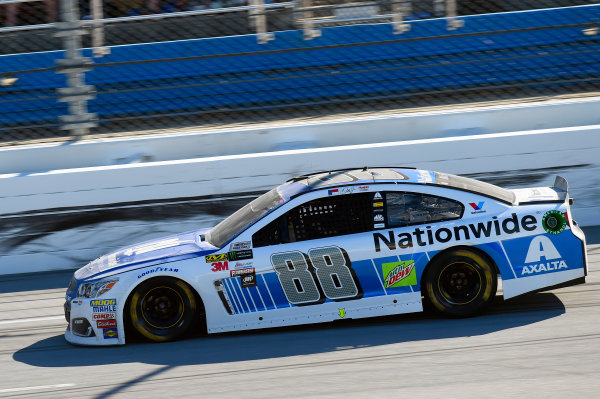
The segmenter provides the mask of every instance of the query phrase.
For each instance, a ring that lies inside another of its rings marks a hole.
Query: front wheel
[[[132,328],[147,339],[157,342],[171,341],[181,337],[195,321],[198,313],[198,305],[192,289],[184,282],[177,279],[165,277],[156,277],[143,282],[134,289],[128,303],[127,311]]]
[[[426,271],[424,284],[425,294],[436,310],[447,316],[456,317],[468,317],[476,314],[484,309],[495,297],[497,286],[497,277],[494,267],[487,259],[475,252],[467,249],[456,249],[442,254],[429,265]]]

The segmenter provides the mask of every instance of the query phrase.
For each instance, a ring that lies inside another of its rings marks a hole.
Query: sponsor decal
[[[369,190],[369,186],[368,185],[366,186],[359,186],[358,189],[360,191],[367,191]]]
[[[344,318],[346,314],[345,309],[343,308],[339,309],[338,310],[340,318]]]
[[[383,207],[383,202],[374,202],[373,205],[374,208],[381,207]]]
[[[233,251],[246,250],[251,248],[251,242],[249,241],[246,241],[242,242],[238,242],[230,244],[230,249],[228,250]]]
[[[228,257],[226,253],[222,253],[224,254],[217,254],[209,255],[205,256],[205,259],[206,263],[218,262],[219,261],[224,261],[228,260]]]
[[[238,269],[239,268],[243,268],[252,267],[253,263],[254,262],[236,262],[234,266],[234,268]]]
[[[542,219],[542,225],[545,231],[550,234],[555,235],[560,233],[564,231],[567,224],[566,219],[563,213],[557,210],[553,210],[545,213]]]
[[[91,300],[90,303],[91,306],[110,305],[116,305],[116,299],[97,299],[95,300]]]
[[[412,248],[415,244],[421,246],[432,245],[436,243],[446,243],[453,240],[458,241],[485,238],[493,236],[509,235],[521,232],[521,229],[525,231],[534,231],[537,227],[538,220],[532,215],[523,215],[520,219],[515,212],[510,217],[500,220],[495,216],[490,220],[473,224],[461,225],[450,228],[443,227],[433,230],[430,225],[425,228],[418,227],[411,232],[403,232],[395,236],[392,230],[389,231],[387,236],[382,233],[373,233],[374,244],[376,253],[382,251],[382,244],[390,250]]]
[[[433,181],[433,179],[430,172],[422,170],[419,170],[417,171],[419,175],[417,181],[420,183],[432,183]]]
[[[386,288],[417,285],[417,282],[414,260],[406,260],[408,261],[391,262],[382,264],[382,269],[385,289]]]
[[[568,266],[550,239],[546,236],[540,235],[533,238],[530,244],[525,260],[524,265],[521,271],[521,276],[536,274],[544,272],[555,271],[568,268]],[[541,262],[542,258],[544,258],[545,262]]]
[[[231,261],[237,261],[241,260],[252,259],[253,257],[253,253],[251,249],[249,250],[245,250],[230,252],[228,254],[228,260]]]
[[[116,319],[116,313],[100,313],[98,314],[93,314],[92,316],[93,320],[101,320]]]
[[[481,201],[477,203],[469,203],[469,204],[473,209],[473,211],[471,211],[471,214],[474,214],[485,213],[486,211],[482,209],[485,203],[484,201]]]
[[[72,301],[72,304],[78,305],[82,305],[83,303],[83,301],[82,300],[78,300],[76,299]]]
[[[384,220],[384,216],[381,214],[376,214],[373,219],[376,222],[383,222]]]
[[[256,282],[256,277],[255,273],[250,274],[241,276],[241,287],[244,288],[256,287],[257,283]]]
[[[385,228],[385,224],[383,223],[375,223],[374,226],[374,228],[378,229],[379,228]]]
[[[351,187],[341,187],[336,189],[332,189],[328,190],[328,194],[329,196],[333,195],[346,194],[351,194],[355,192],[357,187],[353,186],[349,186]],[[367,187],[366,185],[367,189],[368,191],[368,185]]]
[[[241,276],[246,275],[253,274],[255,273],[255,269],[254,267],[250,267],[248,268],[240,269],[230,270],[230,276],[233,277]]]
[[[214,262],[210,265],[212,266],[211,271],[215,272],[220,271],[229,270],[227,261],[223,261],[225,262]]]
[[[117,322],[116,319],[108,319],[106,320],[97,320],[97,327],[100,328],[115,328],[115,330],[117,326]]]
[[[376,192],[374,195],[373,200],[382,199],[382,194],[381,196],[380,192]]]
[[[255,268],[252,267],[248,268],[232,270],[230,272],[231,277],[237,277],[237,276],[241,277],[241,284],[242,288],[256,287],[257,283],[256,284],[256,279]]]
[[[93,313],[116,313],[116,299],[97,299],[90,301],[90,305]]]
[[[104,339],[113,339],[118,338],[118,332],[116,328],[104,328],[103,331],[103,335]]]
[[[154,268],[153,269],[147,270],[137,276],[138,280],[139,279],[147,275],[157,272],[174,272],[176,273],[180,271],[176,268],[171,268],[158,266]]]

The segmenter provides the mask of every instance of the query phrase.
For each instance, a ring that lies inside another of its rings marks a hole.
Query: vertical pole
[[[303,18],[303,24],[304,40],[311,40],[314,38],[321,36],[321,30],[314,29],[313,18],[313,13],[311,7],[311,0],[301,0],[302,4]]]
[[[255,28],[257,32],[257,40],[259,44],[264,44],[269,41],[274,39],[274,35],[267,32],[266,13],[265,5],[263,0],[251,0],[249,4],[253,7],[249,10],[249,14],[251,23]]]
[[[447,0],[446,2],[447,30],[455,30],[463,26],[465,21],[456,19],[457,13],[456,0]]]
[[[410,1],[402,0],[392,0],[392,20],[393,24],[394,34],[401,34],[410,30],[410,24],[404,22],[404,17],[411,14],[411,5]]]
[[[92,45],[95,58],[96,57],[101,57],[105,55],[110,54],[110,48],[104,46],[104,30],[103,23],[98,21],[104,19],[103,13],[103,9],[102,0],[91,0],[92,17],[93,21],[92,32]]]
[[[79,20],[78,2],[74,0],[60,0],[61,22],[56,24],[57,32],[55,36],[63,38],[63,43],[66,53],[66,58],[57,60],[58,72],[66,75],[68,87],[57,89],[60,96],[60,101],[69,103],[69,115],[60,116],[62,130],[70,130],[72,135],[81,136],[89,133],[90,128],[97,126],[97,115],[88,113],[87,100],[94,98],[93,86],[85,85],[84,80],[84,72],[89,71],[92,64],[92,60],[81,56],[81,36],[88,33],[83,26],[83,22]]]

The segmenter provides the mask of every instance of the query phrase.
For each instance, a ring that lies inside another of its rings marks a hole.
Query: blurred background
[[[254,197],[294,175],[342,167],[404,165],[466,175],[510,188],[552,185],[556,173],[568,178],[575,201],[574,216],[585,224],[600,223],[597,208],[600,204],[600,98],[600,0],[432,0],[358,1],[308,0],[283,1],[195,0],[0,0],[0,271],[7,273],[78,267],[97,256],[129,244],[187,230],[210,227]]]
[[[128,132],[266,121],[369,111],[563,95],[588,95],[599,89],[598,0],[450,0],[344,1],[322,0],[305,1],[177,0],[0,0],[0,142],[4,142],[75,135]]]

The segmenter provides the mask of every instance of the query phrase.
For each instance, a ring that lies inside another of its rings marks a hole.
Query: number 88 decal
[[[271,262],[277,274],[286,297],[291,304],[302,305],[320,303],[324,301],[325,297],[335,301],[351,299],[359,297],[362,293],[354,274],[349,259],[341,248],[334,246],[310,249],[307,256],[299,251],[293,251],[271,255]]]

